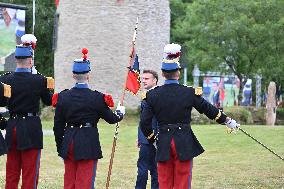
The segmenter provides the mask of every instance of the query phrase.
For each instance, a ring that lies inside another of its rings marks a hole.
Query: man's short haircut
[[[158,74],[156,71],[152,70],[151,70],[145,69],[147,70],[143,70],[143,75],[145,73],[149,73],[153,75],[153,76],[157,81],[156,83],[158,83]]]
[[[85,74],[73,74],[74,78],[78,83],[82,83],[87,81],[88,79],[88,73],[83,73]]]
[[[177,70],[169,71],[171,72],[162,70],[163,74],[163,76],[167,79],[176,79],[177,75],[178,77],[179,72],[178,68]]]
[[[26,65],[30,63],[30,57],[27,57],[23,59],[17,59],[16,57],[16,62],[17,64]]]

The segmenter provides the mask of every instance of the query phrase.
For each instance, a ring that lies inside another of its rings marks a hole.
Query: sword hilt
[[[227,127],[227,134],[229,134],[234,133],[235,135],[236,131],[240,129],[240,124],[239,124],[235,127],[237,128],[233,128]]]

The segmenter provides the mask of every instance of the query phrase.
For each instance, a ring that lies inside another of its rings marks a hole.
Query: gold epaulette
[[[54,79],[51,77],[46,77],[47,81],[47,88],[50,89],[54,89]]]
[[[145,91],[141,93],[141,100],[147,99],[146,98],[146,93],[148,92]]]
[[[195,95],[201,96],[203,93],[202,87],[199,87],[195,88]]]
[[[3,83],[4,96],[8,98],[12,97],[11,96],[11,86]]]
[[[221,116],[221,112],[220,109],[217,115],[214,119],[216,122]]]

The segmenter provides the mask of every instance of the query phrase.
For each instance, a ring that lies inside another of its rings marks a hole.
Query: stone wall
[[[4,71],[6,72],[15,71],[16,67],[16,63],[15,54],[13,51],[12,53],[5,57]]]
[[[80,1],[72,0],[64,0],[58,9],[59,15],[59,22],[57,43],[57,47],[55,53],[55,61],[54,66],[56,86],[56,91],[60,91],[66,88],[71,88],[74,84],[71,70],[74,59],[81,57],[81,48],[85,47],[89,49],[89,57],[92,69],[90,82],[91,88],[102,92],[106,92],[113,95],[115,102],[120,98],[126,75],[132,38],[137,17],[139,18],[138,33],[136,43],[136,51],[139,57],[141,71],[145,68],[150,68],[160,72],[160,63],[162,59],[163,49],[164,45],[169,42],[170,30],[170,12],[168,0],[104,0],[84,0]],[[127,93],[125,100],[125,105],[130,108],[136,108],[139,103],[140,97],[135,97]],[[162,78],[159,83],[162,84]]]

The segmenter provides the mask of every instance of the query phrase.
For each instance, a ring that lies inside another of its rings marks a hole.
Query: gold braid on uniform
[[[168,63],[178,63],[179,65],[179,58],[174,58],[176,59],[163,59],[163,62]]]
[[[146,138],[149,140],[154,136],[154,132],[153,132]]]
[[[146,98],[146,93],[148,92],[145,91],[141,93],[141,100],[147,99]]]
[[[221,116],[221,112],[220,109],[217,115],[214,119],[216,122]]]
[[[203,93],[202,87],[199,87],[195,88],[195,95],[201,96]]]

